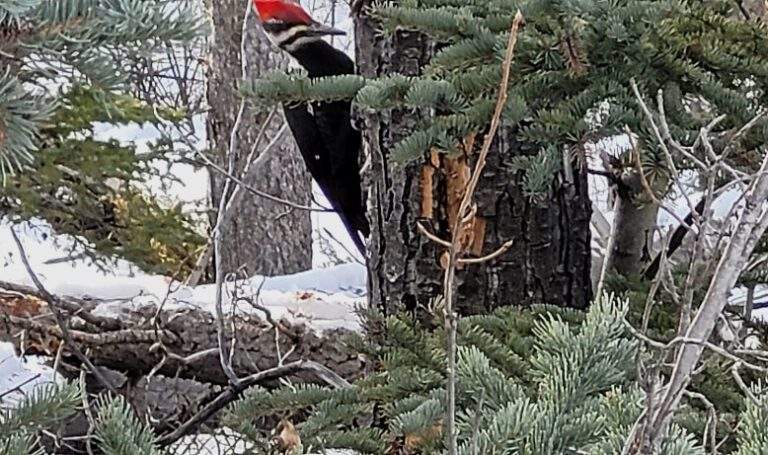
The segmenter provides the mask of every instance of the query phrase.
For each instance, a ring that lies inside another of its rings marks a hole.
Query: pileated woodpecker
[[[361,145],[361,135],[351,124],[351,101],[303,103],[284,105],[286,119],[309,171],[342,221],[359,251],[364,255],[365,247],[361,235],[366,238],[370,232],[363,201],[358,162]],[[354,74],[354,63],[345,53],[335,48],[322,39],[325,35],[345,35],[343,31],[318,23],[300,6],[288,0],[253,0],[264,29],[275,44],[288,53],[307,71],[310,78],[349,74]]]

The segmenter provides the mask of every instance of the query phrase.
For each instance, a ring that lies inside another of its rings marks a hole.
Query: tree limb
[[[240,397],[243,392],[254,385],[294,374],[301,371],[311,372],[331,386],[338,388],[352,387],[348,382],[326,367],[311,361],[301,360],[253,374],[241,379],[236,383],[232,384],[208,403],[190,419],[172,432],[159,438],[157,442],[161,445],[169,445],[186,435],[196,430],[202,424],[225,407]]]

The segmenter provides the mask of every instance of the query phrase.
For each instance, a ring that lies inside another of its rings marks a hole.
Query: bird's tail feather
[[[348,218],[343,212],[339,211],[338,214],[345,228],[358,251],[364,260],[366,257],[366,247],[361,234],[353,225],[351,221]]]

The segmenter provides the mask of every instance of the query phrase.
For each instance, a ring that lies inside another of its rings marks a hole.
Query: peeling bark
[[[583,159],[574,159],[571,179],[564,174],[556,177],[552,184],[551,196],[545,205],[537,205],[522,193],[522,175],[511,173],[511,159],[517,155],[537,153],[516,141],[516,129],[501,129],[498,134],[477,191],[478,219],[484,223],[475,233],[477,244],[482,238],[482,252],[489,253],[513,238],[514,246],[498,258],[485,264],[467,267],[458,274],[457,309],[461,314],[484,313],[501,306],[545,303],[574,308],[586,308],[591,298],[590,265],[591,261],[589,224],[591,209],[587,191],[586,165]],[[424,214],[433,214],[435,218],[432,228],[437,235],[447,237],[449,223],[447,201],[448,181],[444,172],[423,170],[429,159],[401,166],[391,162],[388,151],[416,125],[417,115],[409,109],[361,115],[366,151],[371,164],[365,177],[369,191],[368,216],[374,226],[370,241],[369,292],[371,304],[389,314],[401,309],[422,313],[441,292],[443,275],[439,257],[442,250],[418,232],[416,224]],[[375,25],[365,13],[365,0],[356,21],[356,51],[359,72],[368,78],[396,73],[417,76],[432,56],[433,44],[422,34],[402,31],[389,38],[375,34]],[[433,195],[422,194],[431,185]]]

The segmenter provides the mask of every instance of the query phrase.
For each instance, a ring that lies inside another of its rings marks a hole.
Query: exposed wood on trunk
[[[450,233],[451,227],[456,225],[460,205],[465,193],[471,174],[468,155],[473,151],[475,135],[471,135],[466,139],[464,152],[457,156],[450,156],[435,149],[430,154],[428,162],[422,166],[420,181],[421,217],[434,223],[438,219],[435,214],[435,209],[445,211],[445,229]],[[481,256],[484,243],[486,222],[476,215],[472,215],[460,225],[461,229],[460,242],[462,254],[469,253],[475,256]],[[447,265],[444,253],[440,258],[440,265],[444,270]],[[463,264],[458,264],[457,269],[463,269]]]
[[[445,156],[442,161],[446,182],[446,200],[448,226],[455,226],[457,220],[459,208],[471,175],[471,170],[468,163],[468,157],[462,154],[456,157]],[[465,245],[469,242],[461,242]]]
[[[589,223],[591,211],[587,190],[586,162],[580,158],[573,161],[573,177],[559,176],[554,179],[549,200],[546,205],[537,205],[522,193],[523,175],[509,173],[513,156],[535,154],[538,150],[517,141],[517,130],[503,127],[497,136],[475,198],[478,206],[477,217],[483,221],[473,228],[474,235],[471,244],[486,255],[510,240],[514,240],[514,246],[503,255],[485,264],[465,268],[457,276],[457,311],[464,314],[483,313],[500,306],[545,303],[584,309],[591,299],[590,264],[591,260]],[[415,127],[419,115],[408,109],[362,116],[364,140],[371,165],[366,176],[369,190],[369,218],[372,223],[369,292],[371,303],[388,314],[401,309],[417,312],[424,310],[441,291],[443,271],[440,266],[440,248],[418,231],[417,223],[423,214],[434,214],[433,232],[442,238],[447,238],[449,224],[445,196],[421,194],[427,186],[422,167],[429,158],[402,166],[391,162],[389,151]],[[390,37],[383,37],[375,33],[376,28],[363,5],[356,19],[356,52],[360,74],[369,77],[398,73],[408,76],[418,75],[429,60],[434,48],[430,40],[418,33],[401,31]],[[430,187],[435,191],[446,193],[446,177],[435,171]],[[434,205],[430,210],[424,206],[431,199]]]
[[[435,218],[434,210],[435,208],[434,194],[436,190],[435,185],[435,174],[440,167],[440,156],[438,150],[433,150],[430,154],[430,158],[427,163],[422,166],[420,182],[421,206],[421,217],[432,222]]]

